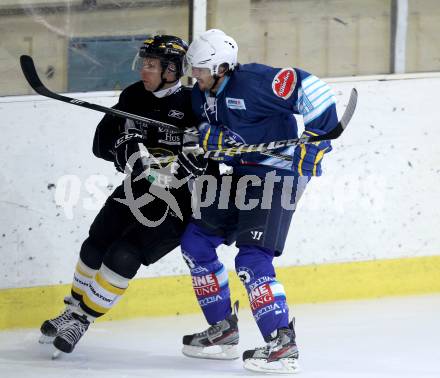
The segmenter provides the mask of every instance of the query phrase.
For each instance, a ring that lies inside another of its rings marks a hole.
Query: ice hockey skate
[[[88,328],[90,324],[85,315],[80,315],[76,313],[72,312],[72,320],[62,326],[58,333],[53,342],[54,347],[58,350],[65,353],[71,353],[80,339],[84,335]],[[59,353],[55,353],[53,357],[54,359]]]
[[[189,357],[207,359],[230,360],[239,358],[239,354],[237,346],[239,341],[238,320],[237,314],[239,304],[237,300],[233,307],[233,311],[231,315],[225,319],[211,326],[203,332],[190,335],[185,335],[183,338],[183,343],[184,345],[182,350],[183,354]]]
[[[45,320],[40,328],[42,335],[40,336],[39,343],[44,344],[51,344],[54,340],[62,326],[66,324],[73,319],[72,315],[72,311],[77,305],[76,301],[72,297],[68,296],[64,298],[64,302],[66,306],[63,312],[58,316],[52,319]]]
[[[289,324],[289,328],[282,328],[273,332],[274,334],[273,338],[269,341],[265,347],[257,348],[252,350],[248,350],[243,353],[243,357],[244,367],[250,371],[277,374],[292,374],[300,371],[298,363],[298,351],[295,340],[294,319]]]

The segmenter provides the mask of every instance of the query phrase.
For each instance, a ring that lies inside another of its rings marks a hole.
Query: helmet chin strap
[[[211,86],[209,90],[210,94],[211,95],[215,97],[215,92],[213,92],[213,90],[217,85],[219,81],[222,78],[218,75],[218,71],[217,69],[217,73],[213,75],[214,81],[213,85]],[[220,65],[219,69],[222,69],[222,73],[225,75],[227,73],[228,69],[223,67],[223,63],[222,65]]]
[[[221,77],[217,75],[214,75],[213,78],[214,78],[214,82],[212,86],[209,89],[210,95],[213,97],[215,97],[215,92],[213,92],[213,87],[214,89],[217,85]]]
[[[163,75],[162,74],[162,79],[160,84],[158,86],[153,92],[157,92],[161,90],[165,85],[166,84],[171,84],[175,83],[180,79],[177,79],[173,81],[167,81]]]
[[[176,80],[172,81],[167,81],[165,77],[165,73],[168,68],[168,65],[166,69],[164,69],[162,68],[161,78],[161,82],[158,86],[153,92],[157,92],[161,90],[165,85],[166,84],[172,84],[176,83],[179,79],[179,78],[176,72]]]

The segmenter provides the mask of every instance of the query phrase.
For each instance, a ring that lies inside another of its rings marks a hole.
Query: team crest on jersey
[[[277,96],[282,98],[286,100],[290,97],[294,90],[296,85],[297,80],[296,71],[292,68],[282,68],[277,74],[274,78],[272,83],[272,87],[273,91]]]
[[[246,110],[245,102],[244,99],[242,99],[226,97],[226,103],[227,107],[231,109]]]

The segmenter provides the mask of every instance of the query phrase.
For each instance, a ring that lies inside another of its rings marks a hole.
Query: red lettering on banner
[[[296,84],[297,80],[296,71],[292,68],[285,68],[280,70],[274,78],[272,84],[272,88],[275,94],[276,95],[284,99],[288,99],[294,91]]]
[[[254,311],[271,303],[274,301],[274,297],[270,288],[270,284],[266,283],[262,285],[257,287],[250,291],[249,296],[249,297],[251,308]]]
[[[219,293],[220,289],[216,275],[213,273],[203,276],[193,276],[192,281],[193,287],[197,297],[202,297],[209,296]]]

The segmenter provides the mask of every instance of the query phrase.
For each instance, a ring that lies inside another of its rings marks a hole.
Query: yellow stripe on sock
[[[111,307],[109,308],[103,307],[97,304],[90,299],[86,293],[83,297],[83,301],[85,305],[94,311],[98,313],[104,314],[108,312]]]
[[[95,281],[103,288],[112,294],[121,295],[125,292],[126,288],[122,289],[123,288],[119,288],[111,284],[106,280],[102,277],[101,272],[100,274],[99,270],[95,276]]]
[[[89,278],[90,280],[93,276],[85,272],[81,269],[79,264],[77,264],[76,267],[76,271],[83,276]]]
[[[77,294],[81,296],[84,296],[85,294],[85,292],[77,287],[73,285],[71,287],[71,291],[72,291]]]

